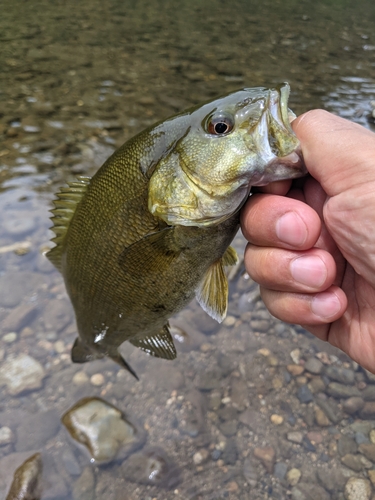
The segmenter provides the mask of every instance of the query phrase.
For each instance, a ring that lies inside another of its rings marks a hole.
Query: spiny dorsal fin
[[[156,357],[165,359],[172,360],[176,358],[176,351],[172,337],[170,333],[167,325],[165,325],[157,334],[144,337],[140,339],[130,340],[130,341],[134,346],[139,348],[145,352],[151,355]]]
[[[46,255],[50,261],[54,264],[57,269],[61,271],[62,244],[68,227],[76,209],[76,207],[82,198],[86,191],[91,179],[89,177],[79,176],[76,181],[70,182],[67,187],[62,187],[59,192],[55,193],[57,198],[53,201],[55,208],[51,210],[52,215],[51,220],[53,223],[52,230],[55,234],[55,237],[50,240],[56,244]]]
[[[220,323],[223,321],[226,316],[228,303],[228,284],[223,267],[223,259],[221,259],[210,266],[199,286],[196,291],[196,299],[205,312],[209,314],[213,318]]]
[[[225,252],[222,258],[222,264],[225,266],[232,266],[238,263],[238,255],[236,251],[233,247],[229,246]]]

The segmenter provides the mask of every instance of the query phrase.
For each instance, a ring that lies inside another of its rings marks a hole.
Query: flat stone
[[[367,385],[361,392],[361,397],[366,401],[375,401],[375,385]]]
[[[331,422],[337,424],[340,420],[340,411],[336,403],[327,399],[317,398],[316,401],[317,405],[320,407]]]
[[[17,442],[15,447],[17,452],[39,449],[43,447],[47,442],[50,439],[56,435],[60,427],[60,415],[56,410],[52,409],[44,412],[40,412],[30,415],[25,415],[24,420],[17,428]]]
[[[252,462],[250,457],[247,457],[244,462],[243,469],[243,474],[246,480],[250,486],[254,487],[257,485],[258,479],[258,474],[256,469],[253,463]],[[286,473],[287,468],[284,472]]]
[[[291,493],[292,500],[330,500],[330,496],[324,488],[317,484],[311,483],[306,483],[302,482],[292,488]]]
[[[308,384],[308,386],[312,393],[314,394],[325,391],[325,384],[321,377],[317,376],[314,376]]]
[[[353,415],[362,410],[365,404],[365,402],[362,397],[351,397],[347,399],[346,399],[343,404],[343,410],[347,413],[351,415]]]
[[[370,481],[362,478],[351,477],[347,482],[345,486],[344,494],[346,500],[369,500],[371,496],[371,485]]]
[[[254,451],[254,456],[261,461],[261,462],[269,473],[272,473],[275,461],[276,453],[274,448],[270,447],[266,447],[262,448],[255,448]]]
[[[363,454],[366,458],[373,462],[375,462],[375,444],[371,443],[363,443],[359,445],[359,452]]]
[[[65,426],[74,440],[87,448],[91,458],[100,463],[108,463],[115,459],[125,458],[130,453],[144,444],[146,437],[145,433],[142,429],[135,426],[122,412],[112,405],[99,398],[83,398],[62,416],[62,421]]]
[[[13,309],[4,320],[2,325],[3,331],[8,332],[18,332],[32,321],[37,313],[38,310],[35,304],[21,304]]]
[[[358,397],[362,396],[360,392],[356,387],[342,384],[336,382],[332,382],[328,385],[327,389],[327,393],[332,396],[336,398],[341,398]]]
[[[7,500],[24,500],[39,499],[41,496],[41,491],[42,467],[43,469],[42,459],[40,453],[36,453],[29,458],[15,471],[12,484],[7,496]]]
[[[304,366],[306,371],[307,371],[313,374],[318,375],[322,372],[323,368],[323,364],[321,361],[314,357],[309,357],[311,358],[308,358]]]
[[[359,413],[359,416],[364,419],[374,419],[375,417],[375,402],[366,402],[362,409]]]
[[[355,436],[355,440],[358,445],[365,443],[369,443],[369,438],[364,434],[360,432],[356,432]]]
[[[347,454],[341,458],[341,462],[347,467],[355,471],[355,472],[359,472],[363,469],[363,465],[361,461],[361,457],[359,455]]]
[[[39,389],[41,388],[45,373],[44,369],[40,363],[31,357],[25,354],[21,354],[14,358],[8,359],[0,366],[0,385],[6,385],[8,393],[13,396],[18,395],[24,392]]]
[[[283,480],[285,477],[287,472],[288,466],[286,463],[282,462],[277,462],[274,467],[274,476],[281,480]]]
[[[322,433],[314,431],[311,431],[307,433],[307,437],[313,445],[321,444],[323,441],[323,437]]]
[[[347,478],[346,473],[347,469],[344,473],[342,468],[336,468],[338,467],[331,468],[323,467],[317,469],[317,475],[318,479],[322,485],[328,492],[333,493],[341,490],[342,486],[345,482]]]
[[[326,367],[324,372],[326,376],[332,380],[336,381],[343,384],[347,384],[351,385],[355,383],[355,375],[354,371],[346,368],[340,367],[333,365],[331,365]]]
[[[226,442],[222,455],[222,459],[226,465],[235,465],[236,462],[238,457],[238,451],[235,439],[228,439]]]
[[[375,486],[375,469],[372,469],[367,471],[368,476],[373,486]]]
[[[337,443],[337,449],[340,456],[343,456],[349,453],[357,453],[358,448],[356,443],[355,440],[348,436],[344,435],[342,435],[339,439]]]
[[[95,500],[95,478],[93,470],[91,467],[86,467],[83,471],[79,478],[75,482],[73,488],[72,494],[73,500]]]
[[[123,463],[120,469],[121,475],[126,479],[137,483],[161,487],[168,489],[176,487],[180,481],[181,475],[179,469],[163,449],[154,447],[145,449],[141,452],[133,454]]]

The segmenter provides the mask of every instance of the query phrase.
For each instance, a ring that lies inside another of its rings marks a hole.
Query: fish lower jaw
[[[269,161],[267,166],[257,179],[251,179],[251,186],[263,186],[272,182],[302,177],[306,175],[307,171],[300,148],[299,148],[287,155],[282,157],[274,156],[274,158]]]

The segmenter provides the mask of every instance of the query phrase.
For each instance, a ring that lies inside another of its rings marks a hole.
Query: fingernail
[[[292,277],[298,282],[302,284],[313,288],[317,288],[321,286],[325,281],[327,277],[327,269],[324,263],[320,257],[316,256],[303,256],[297,258],[292,261],[290,266]]]
[[[326,319],[331,317],[338,313],[341,307],[340,301],[337,296],[331,293],[321,293],[312,299],[311,305],[311,309],[314,314],[322,318]]]
[[[306,240],[307,236],[307,228],[304,222],[298,214],[294,212],[287,212],[277,221],[276,226],[276,234],[279,239],[283,242],[293,246],[302,246]]]

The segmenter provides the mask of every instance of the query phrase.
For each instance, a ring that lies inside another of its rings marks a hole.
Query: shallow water
[[[40,364],[38,376],[21,380],[19,388],[4,384],[0,389],[0,498],[5,498],[8,479],[23,460],[41,450],[44,463],[44,499],[112,499],[116,500],[191,499],[342,498],[347,478],[369,479],[375,463],[371,431],[375,426],[375,380],[336,350],[318,341],[299,328],[276,321],[264,309],[255,286],[240,267],[232,280],[229,316],[221,327],[209,319],[195,303],[171,321],[187,335],[175,335],[179,356],[174,362],[153,359],[127,345],[122,351],[141,379],[138,383],[108,360],[83,365],[72,365],[69,351],[76,335],[74,319],[61,277],[42,255],[51,236],[48,212],[55,190],[78,174],[92,175],[114,149],[143,128],[186,107],[243,86],[271,86],[287,80],[292,87],[290,106],[297,114],[319,106],[371,128],[371,101],[375,99],[375,5],[371,0],[310,2],[306,1],[165,1],[58,2],[38,1],[2,2],[0,21],[0,135],[0,210],[3,215],[0,230],[0,376],[3,383],[18,357],[26,354]],[[82,397],[99,396],[118,407],[147,432],[147,447],[158,446],[167,456],[160,484],[143,485],[141,470],[131,466],[130,458],[103,466],[91,464],[88,456],[75,446],[58,419]],[[350,415],[347,400],[351,394],[366,402],[366,407]],[[235,242],[237,249],[244,249],[244,241],[239,235]]]

